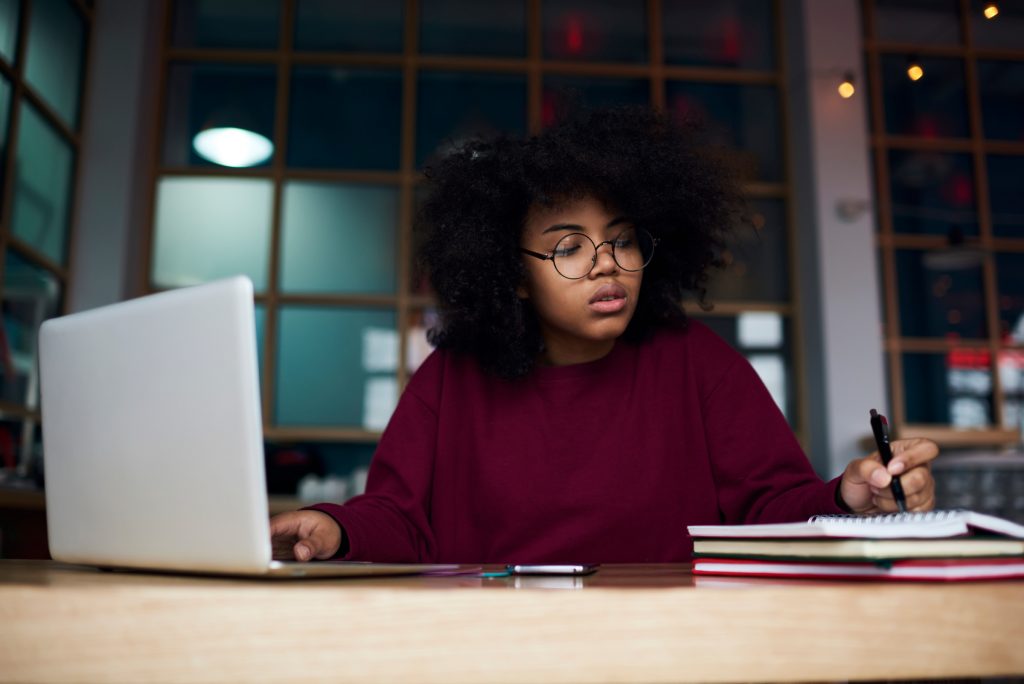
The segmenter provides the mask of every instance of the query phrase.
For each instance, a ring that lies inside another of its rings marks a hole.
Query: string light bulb
[[[837,89],[840,96],[845,99],[849,99],[854,95],[856,91],[854,83],[854,77],[852,73],[848,72],[844,74],[844,75]]]
[[[999,13],[999,8],[995,2],[987,3],[983,11],[985,18],[989,20],[994,19]]]
[[[919,81],[924,75],[924,70],[915,56],[908,59],[907,74],[912,81]]]

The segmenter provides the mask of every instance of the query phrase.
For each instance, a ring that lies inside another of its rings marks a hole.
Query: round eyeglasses
[[[605,244],[611,245],[611,254],[615,262],[622,270],[631,272],[640,271],[650,263],[658,240],[652,237],[650,233],[643,229],[630,228],[619,234],[616,238],[595,244],[591,238],[583,233],[570,233],[563,236],[556,244],[552,252],[546,254],[520,248],[523,253],[541,260],[550,260],[559,274],[568,279],[579,279],[588,275],[597,263],[598,250]]]

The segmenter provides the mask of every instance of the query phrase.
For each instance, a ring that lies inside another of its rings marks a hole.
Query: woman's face
[[[624,271],[612,257],[612,243],[634,226],[629,220],[593,197],[568,202],[552,208],[535,205],[527,215],[521,243],[522,248],[546,255],[552,254],[558,241],[570,233],[584,233],[595,245],[609,241],[598,248],[596,262],[589,274],[577,279],[569,279],[558,273],[550,261],[523,254],[527,278],[519,290],[520,297],[530,300],[538,316],[546,347],[546,362],[557,366],[599,359],[611,350],[617,338],[623,334],[635,311],[642,279],[642,271]],[[594,250],[589,242],[581,240],[575,246],[584,257]],[[573,249],[563,250],[564,242],[559,249],[559,257],[568,259]]]

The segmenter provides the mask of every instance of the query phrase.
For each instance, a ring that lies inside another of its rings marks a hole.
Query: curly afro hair
[[[634,342],[645,338],[659,326],[685,325],[684,298],[691,295],[705,310],[709,269],[722,266],[719,256],[744,207],[736,176],[721,156],[709,154],[699,146],[696,128],[647,107],[621,107],[578,112],[537,136],[521,139],[505,136],[470,141],[428,166],[425,173],[430,194],[420,208],[416,227],[420,242],[419,261],[428,273],[439,304],[440,324],[429,332],[430,341],[437,346],[474,356],[484,369],[506,378],[522,377],[531,371],[545,347],[532,304],[516,295],[525,273],[519,246],[527,213],[532,206],[556,207],[565,202],[592,197],[627,216],[659,240],[653,260],[645,269],[638,305],[623,337]]]

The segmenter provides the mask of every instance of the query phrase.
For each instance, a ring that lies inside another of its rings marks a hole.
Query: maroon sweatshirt
[[[347,532],[349,560],[485,563],[602,562],[676,562],[689,560],[692,548],[686,525],[796,521],[821,513],[842,513],[834,500],[839,478],[825,484],[815,474],[778,407],[748,362],[703,324],[691,321],[686,330],[663,330],[641,345],[618,341],[608,356],[594,362],[560,367],[538,367],[524,378],[509,382],[481,371],[473,358],[436,350],[414,375],[401,398],[371,463],[366,492],[342,505],[321,503],[311,508],[330,514]]]

